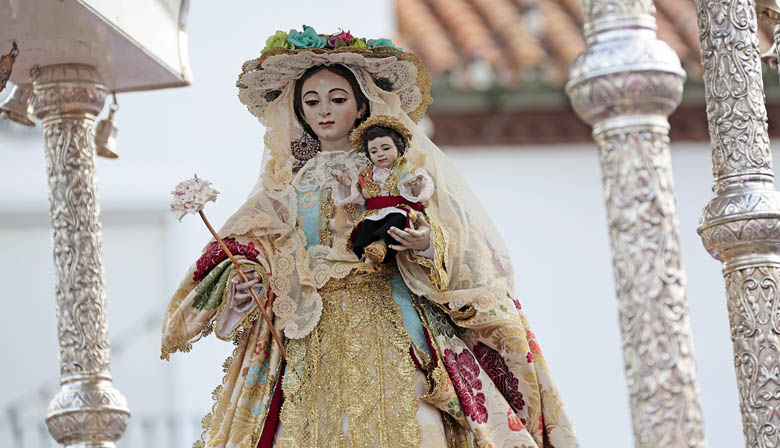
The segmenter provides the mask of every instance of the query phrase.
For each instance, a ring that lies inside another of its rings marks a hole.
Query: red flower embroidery
[[[496,351],[479,341],[474,347],[474,353],[482,367],[512,408],[516,411],[522,410],[525,405],[522,394],[519,390],[519,380],[513,375],[502,356]]]
[[[445,349],[444,354],[444,363],[452,379],[454,388],[463,408],[464,413],[477,423],[487,423],[488,415],[485,403],[485,397],[483,393],[474,393],[474,390],[481,390],[482,386],[482,381],[478,378],[480,370],[479,366],[473,356],[467,349],[457,355],[449,349]]]
[[[536,337],[532,331],[531,330],[527,330],[526,334],[528,342],[530,348],[532,353],[537,354],[541,354],[541,350],[537,342]]]
[[[529,363],[533,362],[532,356],[531,352],[528,352],[526,355],[527,362]]]
[[[517,310],[522,310],[522,308],[521,304],[518,299],[513,299],[514,304]]]
[[[215,241],[210,244],[201,256],[196,263],[197,269],[193,276],[193,280],[198,282],[204,278],[212,268],[227,258],[227,256],[221,248],[219,244]],[[234,238],[224,238],[224,242],[233,255],[243,255],[255,262],[259,263],[257,257],[260,253],[256,250],[251,242],[247,245],[240,244]]]
[[[507,411],[508,421],[508,425],[511,431],[520,431],[526,428],[525,427],[521,420],[515,413],[510,410]]]

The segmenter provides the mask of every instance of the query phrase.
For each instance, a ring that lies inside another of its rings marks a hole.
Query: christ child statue
[[[370,162],[358,175],[356,180],[342,174],[335,175],[344,188],[334,194],[334,204],[339,205],[350,203],[365,204],[366,210],[355,222],[349,242],[355,254],[369,264],[376,264],[392,260],[400,244],[392,235],[392,231],[403,229],[414,229],[414,225],[424,220],[422,203],[431,198],[434,190],[433,179],[420,167],[412,172],[408,162],[403,156],[411,142],[412,134],[401,121],[391,116],[381,115],[370,117],[352,132],[350,139],[354,149],[364,151]],[[425,251],[414,255],[426,256]]]

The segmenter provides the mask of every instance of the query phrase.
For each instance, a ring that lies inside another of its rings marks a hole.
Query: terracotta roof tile
[[[539,80],[552,86],[561,86],[565,81],[569,65],[585,47],[581,31],[583,20],[582,0],[396,0],[396,12],[400,38],[405,43],[404,47],[418,53],[431,70],[434,76],[449,73],[449,79],[463,87],[473,86],[475,66],[481,73],[492,70],[491,82],[507,87],[516,87],[531,79]],[[695,3],[690,0],[655,0],[658,36],[677,52],[690,78],[701,78],[700,54]],[[761,51],[765,52],[771,44],[772,27],[761,21],[758,31]]]
[[[458,67],[461,63],[455,48],[441,23],[432,13],[423,0],[396,0],[396,13],[400,36],[397,40],[401,48],[408,48],[411,42],[415,43],[414,49],[434,73],[447,71]]]

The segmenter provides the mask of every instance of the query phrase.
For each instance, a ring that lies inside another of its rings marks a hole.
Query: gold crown
[[[386,115],[377,115],[369,117],[361,125],[354,129],[350,135],[350,140],[353,148],[357,150],[363,150],[365,143],[365,134],[370,127],[377,126],[392,129],[399,133],[406,141],[408,148],[414,135],[401,121],[394,117]]]

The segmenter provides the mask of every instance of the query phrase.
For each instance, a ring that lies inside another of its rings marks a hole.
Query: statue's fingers
[[[407,233],[399,231],[397,231],[392,234],[394,239],[395,239],[400,243],[406,246],[409,246],[412,242],[409,235]]]
[[[405,246],[395,245],[388,245],[388,247],[398,252],[404,251],[409,249],[409,248]]]
[[[257,279],[253,279],[246,282],[241,283],[237,285],[237,288],[243,289],[247,289],[253,286],[258,283],[258,280]]]

